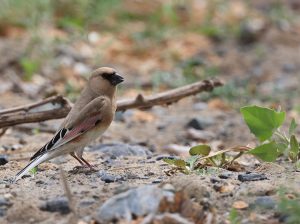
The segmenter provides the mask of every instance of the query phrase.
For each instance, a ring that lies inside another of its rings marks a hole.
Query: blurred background
[[[115,115],[115,120],[103,136],[86,148],[85,158],[102,171],[107,170],[123,180],[105,185],[97,173],[73,175],[68,171],[68,178],[76,197],[85,203],[79,205],[81,217],[91,215],[98,205],[127,186],[137,186],[141,184],[160,183],[168,178],[165,172],[168,168],[162,160],[163,156],[173,156],[186,157],[191,147],[200,144],[209,144],[215,151],[239,145],[255,146],[257,141],[250,132],[239,111],[242,106],[253,104],[285,110],[288,124],[293,117],[299,123],[300,117],[300,0],[294,0],[124,0],[0,0],[0,109],[29,104],[54,95],[62,95],[74,102],[85,84],[92,70],[102,66],[112,66],[125,77],[125,81],[119,86],[118,99],[135,97],[139,92],[148,95],[206,79],[220,79],[226,84],[210,93],[203,93],[187,98],[167,107],[158,106],[146,111],[132,109]],[[199,177],[194,188],[200,192],[191,190],[192,197],[206,195],[201,205],[215,214],[214,206],[222,221],[227,219],[233,200],[254,201],[257,195],[269,195],[282,185],[290,185],[299,190],[298,173],[291,168],[282,172],[280,165],[258,168],[259,161],[250,156],[244,156],[241,164],[249,171],[267,173],[270,180],[241,183],[227,174],[229,183],[207,177],[206,181],[200,176],[182,179],[185,186]],[[0,214],[10,223],[35,223],[48,219],[48,223],[57,223],[59,217],[62,221],[66,216],[41,212],[38,206],[42,201],[64,194],[59,182],[58,167],[53,163],[44,163],[37,178],[25,178],[17,188],[0,180],[0,195],[8,195],[13,205],[5,215],[3,199]],[[8,179],[15,175],[27,162],[31,156],[51,138],[61,124],[62,120],[50,120],[45,122],[19,125],[0,131],[0,176]],[[257,206],[258,216],[240,206],[245,217],[252,216],[242,223],[271,223],[276,213],[268,215],[264,212],[276,207],[268,202],[266,211]],[[141,157],[120,157],[107,155],[99,150],[107,144],[120,155],[128,149],[135,153],[131,147],[147,152]],[[62,168],[70,171],[79,164],[72,157],[66,156],[67,161]],[[293,212],[299,216],[299,206]],[[299,127],[295,135],[300,136]],[[226,194],[219,194],[222,188]],[[282,129],[289,130],[287,124]],[[137,167],[126,170],[130,166]]]
[[[24,102],[42,98],[57,94],[63,94],[74,100],[84,85],[85,80],[93,69],[102,66],[113,66],[127,78],[121,90],[123,96],[133,97],[140,89],[151,92],[176,87],[202,79],[219,78],[226,81],[226,86],[217,90],[212,94],[201,96],[202,100],[213,97],[221,98],[227,104],[236,107],[251,101],[264,101],[285,104],[292,109],[299,110],[299,100],[293,96],[299,95],[300,39],[300,27],[299,18],[300,2],[296,0],[237,1],[213,0],[156,0],[150,1],[128,0],[54,0],[1,0],[0,17],[0,81],[1,107],[21,104],[16,100],[11,100],[12,95],[20,96]]]

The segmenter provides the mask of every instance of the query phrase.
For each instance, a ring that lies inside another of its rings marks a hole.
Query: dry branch
[[[39,122],[52,119],[57,119],[65,117],[69,112],[71,108],[71,104],[68,100],[61,96],[56,96],[41,101],[37,103],[28,105],[0,111],[0,128],[3,128],[15,125],[24,123],[28,123]],[[160,93],[148,96],[144,96],[140,94],[134,99],[125,100],[121,100],[117,102],[117,111],[123,111],[134,108],[141,109],[151,108],[152,106],[159,105],[168,105],[176,102],[185,97],[191,96],[201,92],[208,91],[212,91],[216,87],[224,85],[220,81],[214,80],[205,80],[167,91]]]

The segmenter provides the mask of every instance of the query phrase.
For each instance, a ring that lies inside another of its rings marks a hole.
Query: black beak
[[[116,73],[116,75],[115,73],[112,77],[111,84],[115,86],[124,81],[124,78],[123,77]]]

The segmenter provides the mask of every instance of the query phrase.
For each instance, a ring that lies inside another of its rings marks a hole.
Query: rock
[[[143,221],[142,223],[147,223],[164,224],[166,223],[171,224],[192,224],[195,222],[192,222],[178,214],[174,213],[176,214],[168,213],[163,213],[165,214],[158,215],[154,217],[146,217]],[[149,219],[151,220],[148,220]]]
[[[90,149],[90,151],[99,151],[106,155],[108,155],[114,158],[124,157],[129,156],[147,156],[152,155],[152,152],[147,148],[143,146],[137,145],[132,145],[121,143],[116,143],[114,144],[103,144],[95,146]]]
[[[0,217],[1,217],[5,216],[6,212],[6,209],[4,208],[0,208]]]
[[[238,176],[238,180],[240,180],[242,182],[249,181],[253,181],[266,180],[267,178],[264,174],[254,173],[247,173],[243,174],[239,174]]]
[[[209,126],[212,126],[210,125],[214,124],[214,120],[212,118],[208,117],[204,118],[204,117],[200,118],[194,118],[189,121],[186,126],[188,128],[193,128],[199,130],[203,130]]]
[[[4,164],[8,163],[8,159],[6,155],[0,155],[0,165],[6,165]]]
[[[253,204],[252,205],[252,206],[257,207],[268,209],[274,209],[276,205],[275,201],[269,196],[259,196],[261,197],[257,197]]]
[[[158,156],[156,158],[157,161],[165,159],[180,159],[180,157],[176,156],[162,155]]]
[[[102,170],[98,172],[98,177],[99,175],[100,179],[106,183],[110,183],[114,182],[123,181],[125,180],[125,178],[119,175],[117,175],[109,174],[105,171]]]
[[[44,211],[53,212],[58,212],[62,214],[67,214],[71,211],[70,210],[69,204],[67,198],[61,197],[59,198],[58,198],[46,201],[45,203],[40,206],[40,210]]]
[[[189,128],[187,131],[187,138],[194,140],[207,141],[208,141],[212,140],[215,136],[215,134],[213,132],[209,131],[205,131],[197,130],[193,128]]]
[[[12,204],[13,203],[9,202],[9,200],[4,197],[0,197],[0,217],[1,217],[5,216],[7,208],[11,206]]]
[[[98,209],[97,214],[97,220],[104,222],[109,222],[113,220],[124,219],[128,221],[132,220],[133,217],[144,216],[144,215],[156,213],[158,211],[160,202],[163,197],[172,197],[175,195],[171,192],[163,190],[158,187],[154,185],[147,185],[132,189],[127,191],[119,194],[109,199]]]
[[[233,173],[229,172],[224,172],[220,174],[219,177],[219,178],[224,179],[228,179],[233,176]]]
[[[85,207],[90,206],[96,202],[95,199],[87,199],[80,202],[80,207]]]
[[[12,205],[13,204],[6,199],[7,198],[1,197],[0,197],[0,207],[8,207]]]

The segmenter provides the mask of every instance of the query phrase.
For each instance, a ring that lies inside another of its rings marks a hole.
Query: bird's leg
[[[78,161],[81,165],[82,166],[84,166],[86,164],[76,156],[74,152],[71,152],[70,155]]]
[[[95,171],[96,170],[92,167],[94,166],[89,163],[88,163],[81,155],[80,160],[86,164],[91,170]]]

